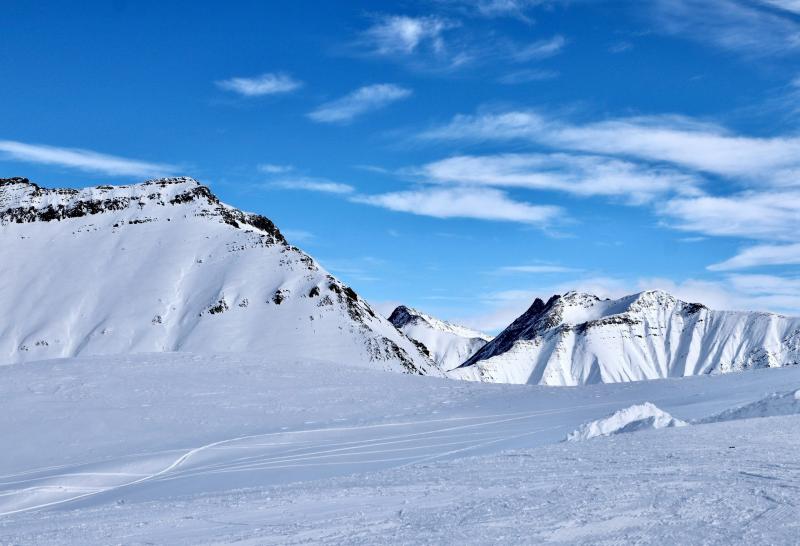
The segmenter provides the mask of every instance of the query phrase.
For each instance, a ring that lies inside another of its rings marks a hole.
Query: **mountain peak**
[[[169,221],[176,216],[212,219],[239,228],[256,229],[265,233],[274,242],[287,244],[285,238],[270,220],[258,214],[247,213],[224,204],[215,196],[209,188],[191,177],[170,177],[153,179],[134,184],[117,186],[103,185],[79,189],[67,188],[44,188],[25,178],[7,178],[0,185],[0,224],[60,221],[91,216],[98,227],[118,228],[124,225],[165,220]]]
[[[189,177],[158,178],[136,184],[75,189],[43,188],[23,178],[5,179],[0,187],[0,253],[9,256],[25,256],[25,260],[0,260],[0,276],[10,288],[0,291],[1,308],[17,310],[15,314],[0,317],[0,363],[79,355],[164,351],[251,351],[302,358],[360,364],[388,370],[441,375],[429,357],[356,294],[354,290],[326,272],[312,258],[288,243],[270,219],[225,205],[206,186]]]

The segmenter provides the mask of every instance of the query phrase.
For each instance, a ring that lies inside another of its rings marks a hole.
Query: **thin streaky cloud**
[[[585,152],[626,156],[642,160],[671,163],[689,169],[721,175],[762,179],[768,175],[778,179],[787,177],[800,166],[800,137],[789,135],[769,137],[756,137],[736,134],[719,125],[697,121],[683,116],[668,115],[622,118],[579,124],[552,118],[529,109],[477,115],[458,115],[449,123],[423,132],[418,137],[424,140],[499,141],[523,140],[550,147]]]
[[[534,264],[532,265],[526,265],[508,266],[502,267],[497,270],[498,273],[511,273],[534,274],[572,273],[581,271],[581,269],[555,265],[539,264]]]
[[[267,73],[253,77],[236,77],[215,82],[217,86],[224,90],[230,91],[246,97],[255,97],[287,93],[295,90],[301,87],[303,83],[284,73]]]
[[[372,195],[353,196],[352,201],[380,207],[395,211],[439,218],[467,218],[497,221],[505,221],[538,225],[546,225],[564,217],[564,211],[558,207],[547,205],[536,205],[514,200],[504,192],[489,188],[423,188],[419,189]]]
[[[796,265],[800,264],[800,243],[776,245],[771,244],[759,245],[743,249],[736,255],[722,262],[709,266],[708,269],[714,271],[726,271],[759,267],[781,265]]]
[[[390,104],[408,98],[413,94],[411,90],[397,85],[384,83],[364,86],[340,98],[324,104],[308,114],[308,117],[314,121],[322,123],[346,123],[361,115],[386,107]]]
[[[63,167],[115,176],[158,177],[175,174],[181,169],[174,165],[150,162],[105,154],[94,151],[76,148],[68,148],[39,144],[32,144],[8,140],[0,140],[0,159],[14,161]]]
[[[563,36],[557,35],[549,39],[537,41],[522,47],[516,48],[512,55],[513,59],[518,62],[526,62],[548,58],[559,54],[567,43],[566,39]]]
[[[291,165],[274,164],[268,163],[259,164],[257,168],[261,172],[268,174],[279,174],[293,171],[294,167]]]
[[[335,182],[325,179],[302,177],[296,178],[289,178],[277,180],[270,182],[268,186],[276,188],[291,190],[299,190],[325,193],[340,194],[350,194],[356,191],[354,187],[347,184]]]
[[[797,8],[796,0],[760,0],[760,4],[738,0],[654,0],[648,6],[657,31],[668,34],[680,35],[699,42],[708,43],[719,48],[737,52],[744,56],[753,58],[782,55],[800,50],[800,24],[791,15]],[[780,8],[783,12],[777,11],[767,7]]]

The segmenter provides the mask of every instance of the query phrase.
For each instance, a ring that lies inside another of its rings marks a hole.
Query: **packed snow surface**
[[[441,320],[412,308],[404,306],[398,306],[389,317],[389,321],[408,337],[421,343],[427,348],[435,362],[444,370],[454,369],[464,362],[493,338],[483,333],[446,321]]]
[[[96,356],[0,366],[0,438],[0,544],[199,544],[237,542],[247,544],[504,543],[695,542],[700,537],[707,543],[791,542],[798,533],[796,439],[800,426],[796,416],[708,424],[599,438],[590,442],[560,443],[568,431],[617,409],[649,401],[683,420],[694,420],[761,399],[786,384],[800,384],[800,368],[750,371],[738,374],[568,388],[484,384],[388,373],[339,364],[243,355],[161,354]]]
[[[684,421],[677,419],[647,401],[646,403],[633,405],[617,411],[606,417],[583,424],[579,428],[567,435],[566,441],[580,441],[601,436],[607,436],[650,429],[656,429],[685,426],[689,424]]]
[[[189,178],[168,178],[126,186],[101,186],[79,190],[42,188],[24,179],[0,179],[0,255],[14,259],[0,259],[0,309],[0,364],[68,356],[173,351],[219,352],[250,351],[362,364],[376,369],[440,375],[438,368],[415,345],[352,290],[337,280],[299,249],[290,245],[269,219],[221,204],[208,188]]]
[[[624,382],[796,365],[800,363],[800,319],[765,313],[714,311],[700,304],[683,302],[662,291],[648,291],[615,300],[602,299],[592,295],[573,292],[553,297],[547,302],[537,299],[527,311],[450,375],[455,378],[489,382],[522,383],[558,386]]]

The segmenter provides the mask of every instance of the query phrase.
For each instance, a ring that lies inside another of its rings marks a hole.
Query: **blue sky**
[[[611,297],[655,287],[717,307],[800,313],[800,4],[799,0],[652,0],[647,2],[587,0],[426,0],[402,2],[146,2],[35,3],[11,0],[3,3],[4,38],[0,51],[0,176],[25,176],[49,187],[132,183],[159,175],[184,174],[206,183],[227,203],[271,217],[295,243],[385,311],[400,302],[492,332],[504,327],[536,297],[578,288]]]

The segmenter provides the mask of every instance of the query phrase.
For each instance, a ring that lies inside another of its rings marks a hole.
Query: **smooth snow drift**
[[[649,402],[645,402],[617,411],[606,417],[586,423],[566,436],[566,441],[580,441],[601,436],[606,436],[643,430],[685,426],[689,424],[679,419],[676,419]]]
[[[389,321],[408,337],[421,343],[427,348],[435,362],[444,370],[454,369],[464,362],[493,338],[492,337],[469,328],[438,319],[414,309],[404,306],[398,306],[389,317]]]
[[[759,400],[743,406],[726,410],[716,415],[700,420],[701,423],[708,423],[735,420],[800,414],[800,389],[787,392],[779,392],[773,393]]]
[[[0,255],[13,258],[0,260],[0,308],[7,310],[0,318],[0,364],[65,356],[175,351],[228,352],[245,351],[347,362],[385,370],[440,375],[434,363],[353,291],[325,271],[309,256],[289,244],[270,220],[223,205],[207,188],[188,178],[161,179],[128,186],[102,186],[80,190],[42,188],[24,179],[0,179]]]
[[[546,303],[539,299],[506,329],[450,375],[456,378],[489,382],[524,383],[557,386],[623,382],[796,365],[800,362],[800,319],[765,313],[714,311],[702,305],[683,302],[664,292],[648,291],[615,300],[601,299],[592,295],[573,292],[560,296],[554,296]]]

